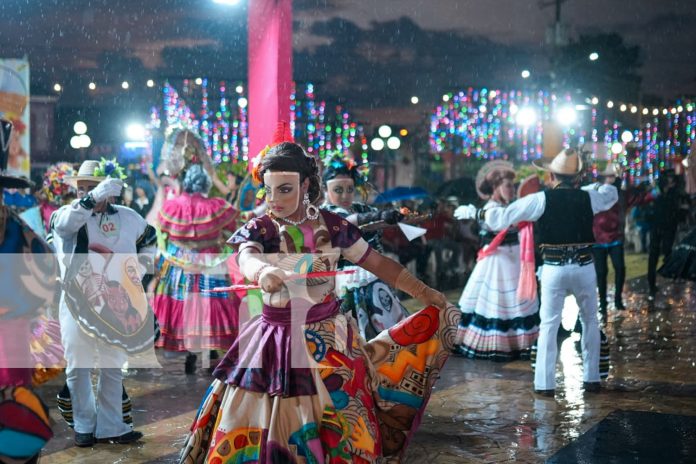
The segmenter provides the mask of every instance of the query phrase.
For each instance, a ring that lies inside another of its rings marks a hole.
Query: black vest
[[[562,187],[551,190],[545,191],[546,204],[544,212],[536,222],[539,244],[561,245],[595,243],[592,227],[593,223],[593,213],[589,194],[582,190]]]

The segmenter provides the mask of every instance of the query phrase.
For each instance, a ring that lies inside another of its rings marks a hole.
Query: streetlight
[[[383,125],[379,127],[378,132],[379,136],[386,139],[390,137],[392,133],[392,130],[390,126],[387,125]]]
[[[96,88],[96,83],[92,82],[91,81],[88,85],[88,88],[91,90],[95,90]]]
[[[155,83],[153,79],[148,79],[146,83],[147,87],[151,88],[154,87]]]
[[[129,87],[129,83],[127,81],[123,81],[121,84],[122,89],[127,90]]]
[[[611,151],[614,155],[618,155],[622,153],[623,151],[623,145],[619,142],[614,142],[611,146]]]
[[[591,61],[595,61],[599,59],[599,54],[597,52],[593,52],[589,54],[589,60]]]
[[[60,92],[62,91],[62,87],[59,83],[55,83],[53,87],[54,91],[56,92]]]
[[[415,96],[412,96],[411,99],[411,103],[414,104],[414,105],[419,103],[419,97]]]
[[[375,138],[371,140],[370,146],[371,148],[376,151],[380,151],[384,149],[385,145],[385,142],[380,138]]]
[[[399,138],[395,136],[393,136],[388,138],[387,143],[387,147],[392,150],[396,150],[400,148],[401,142]]]
[[[524,79],[526,79],[530,77],[531,75],[530,71],[525,69],[521,73],[521,77]]]
[[[143,124],[136,122],[132,122],[126,126],[125,133],[127,138],[132,141],[140,141],[145,140],[146,134],[146,130]]]
[[[74,124],[73,129],[75,133],[75,134],[80,135],[86,134],[87,130],[87,126],[85,122],[82,121],[78,121]]]
[[[523,107],[517,111],[516,120],[517,124],[525,127],[529,127],[533,125],[537,120],[537,116],[536,112],[533,108],[529,107]]]
[[[89,136],[85,134],[80,135],[75,135],[71,137],[70,142],[70,146],[74,149],[88,148],[91,144],[91,140]]]
[[[569,126],[576,122],[577,118],[577,112],[573,107],[569,106],[565,106],[560,109],[557,114],[557,119],[559,123],[565,126]]]

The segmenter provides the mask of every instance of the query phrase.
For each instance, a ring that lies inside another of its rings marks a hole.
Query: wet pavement
[[[592,429],[608,416],[607,424],[621,411],[640,411],[696,417],[696,284],[660,281],[661,289],[654,304],[648,304],[644,279],[636,279],[628,282],[625,297],[627,311],[615,311],[610,307],[606,330],[611,349],[611,371],[600,394],[583,393],[581,360],[575,346],[577,333],[561,342],[555,399],[537,396],[532,391],[532,372],[528,360],[502,364],[451,357],[442,373],[420,427],[406,455],[406,463],[520,462],[533,464],[548,459],[568,444],[582,445],[581,437],[589,430],[604,430],[603,426]],[[182,358],[162,359],[163,369],[130,370],[124,383],[133,399],[135,427],[145,433],[143,443],[128,446],[98,445],[93,448],[79,449],[72,445],[73,433],[59,417],[54,399],[63,378],[41,387],[40,392],[52,410],[55,435],[43,454],[42,463],[174,462],[199,402],[211,379],[205,370],[200,368],[195,376],[184,376]],[[677,432],[666,426],[656,429],[654,445],[674,442]],[[571,303],[564,314],[564,326],[572,328],[573,310]],[[692,446],[686,446],[685,462],[696,462]],[[608,437],[621,435],[623,421],[618,423]],[[456,301],[459,292],[452,292],[449,299]],[[605,437],[603,443],[614,443]]]

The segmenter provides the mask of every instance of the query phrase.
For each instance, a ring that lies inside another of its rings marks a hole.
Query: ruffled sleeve
[[[227,242],[234,250],[240,252],[247,248],[252,248],[261,253],[279,253],[280,243],[278,232],[276,226],[269,217],[265,215],[251,220],[235,232]]]
[[[352,224],[345,219],[337,215],[327,211],[322,211],[323,217],[329,231],[331,238],[332,246],[336,248],[340,248],[342,256],[353,263],[358,265],[365,260],[372,250],[368,243],[364,240],[358,227]]]

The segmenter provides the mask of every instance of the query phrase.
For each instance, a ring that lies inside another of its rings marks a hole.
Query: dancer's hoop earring
[[[306,217],[310,220],[316,220],[319,216],[319,209],[315,206],[310,203],[309,197],[308,193],[304,193],[303,204],[306,209]]]

